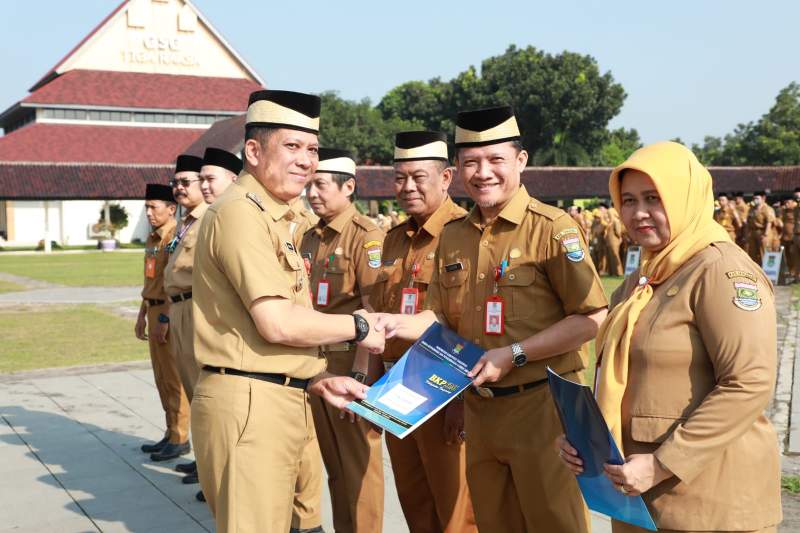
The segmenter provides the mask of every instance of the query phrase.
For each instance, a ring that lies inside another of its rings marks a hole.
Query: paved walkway
[[[138,449],[144,440],[159,440],[163,430],[163,417],[149,366],[136,363],[88,370],[72,369],[67,372],[58,369],[0,377],[0,531],[48,532],[125,531],[147,532],[166,531],[173,533],[214,531],[213,521],[207,507],[193,499],[198,487],[180,484],[181,476],[172,470],[177,460],[155,465]],[[392,470],[385,453],[386,490],[385,533],[407,532],[392,480]],[[332,533],[328,492],[323,495],[324,527]],[[611,527],[606,519],[596,515],[594,533],[609,533]]]

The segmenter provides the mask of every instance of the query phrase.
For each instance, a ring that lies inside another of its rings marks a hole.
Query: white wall
[[[99,200],[75,200],[71,201],[52,201],[48,203],[50,239],[58,242],[63,245],[80,245],[95,244],[96,240],[88,238],[88,227],[98,221],[104,202]],[[19,245],[34,245],[44,237],[45,218],[44,213],[44,201],[14,201],[12,214],[14,218],[15,238],[10,244]],[[128,226],[119,233],[120,242],[129,243],[136,237],[143,241],[147,238],[149,227],[145,216],[143,200],[127,200],[117,202],[127,210],[129,217]]]

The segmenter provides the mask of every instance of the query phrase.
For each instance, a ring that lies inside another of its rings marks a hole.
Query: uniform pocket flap
[[[461,269],[456,271],[450,272],[442,271],[440,274],[440,282],[443,287],[448,288],[457,287],[463,284],[466,280],[469,272],[465,269]]]
[[[527,286],[532,284],[536,277],[536,271],[534,267],[530,266],[520,266],[510,269],[498,282],[498,286]]]
[[[672,418],[668,417],[632,416],[631,421],[631,437],[634,441],[648,443],[660,443],[666,440],[679,424],[685,421],[685,417]]]

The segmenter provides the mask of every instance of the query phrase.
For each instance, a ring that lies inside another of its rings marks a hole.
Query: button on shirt
[[[567,316],[574,314],[588,314],[608,306],[598,275],[589,257],[584,236],[573,219],[560,209],[546,205],[529,196],[525,188],[521,187],[495,220],[483,229],[477,206],[466,218],[446,225],[440,238],[435,267],[426,302],[426,308],[433,310],[443,323],[467,339],[487,349],[507,346],[541,332]],[[567,352],[514,369],[495,386],[505,386],[529,383],[546,377],[546,365],[561,373],[583,369],[588,362],[585,346],[579,350]],[[505,331],[503,335],[485,335],[485,302],[494,292],[495,278],[494,271],[505,258],[509,263],[506,273],[499,281],[497,294],[503,298],[505,307]]]
[[[399,313],[401,309],[402,290],[409,287],[418,289],[418,307],[422,309],[435,267],[435,252],[445,224],[466,216],[467,212],[456,204],[448,197],[420,228],[411,217],[388,232],[384,243],[382,267],[370,296],[370,304],[376,311],[390,313]],[[385,361],[395,361],[401,357],[411,343],[400,339],[388,339],[383,355]],[[416,263],[418,270],[412,281],[412,270]]]
[[[266,297],[284,298],[299,306],[311,307],[306,274],[302,259],[293,242],[286,217],[290,210],[290,205],[274,197],[251,175],[244,172],[209,209],[201,225],[197,240],[196,265],[193,280],[193,298],[195,329],[195,355],[199,364],[256,372],[278,373],[301,379],[311,378],[326,369],[325,359],[319,356],[317,347],[295,347],[267,342],[258,332],[249,311],[254,301]],[[291,316],[275,316],[273,320],[292,320]]]

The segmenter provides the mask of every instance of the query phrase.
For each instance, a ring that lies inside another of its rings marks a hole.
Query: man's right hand
[[[142,340],[147,340],[148,338],[146,332],[146,321],[145,316],[140,314],[137,319],[135,327],[135,335],[137,339]]]

